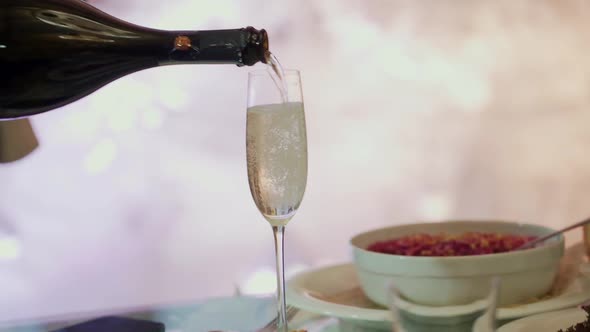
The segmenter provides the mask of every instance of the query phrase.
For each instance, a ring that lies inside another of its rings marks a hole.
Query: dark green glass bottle
[[[24,117],[48,111],[65,105],[84,97],[116,79],[141,70],[159,66],[179,64],[230,64],[251,66],[258,62],[268,62],[268,38],[265,30],[257,30],[251,27],[229,30],[183,31],[165,31],[142,27],[115,18],[79,0],[0,0],[0,119]]]

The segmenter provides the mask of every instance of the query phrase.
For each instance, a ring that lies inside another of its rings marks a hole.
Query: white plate
[[[356,322],[360,326],[382,328],[390,327],[392,319],[388,310],[378,306],[367,299],[360,288],[356,275],[355,269],[352,264],[342,264],[304,272],[297,275],[287,283],[287,298],[290,304],[311,312]],[[590,278],[580,274],[560,294],[553,297],[521,305],[499,308],[497,312],[497,318],[501,321],[508,321],[540,313],[568,308],[581,304],[590,297]],[[431,307],[413,304],[406,305],[403,309],[418,316],[435,319],[450,318],[462,313],[476,312],[481,309],[481,301],[468,305],[445,307]]]
[[[581,309],[576,308],[572,309],[569,309],[558,311],[539,314],[514,321],[503,326],[497,332],[528,332],[532,331],[539,332],[555,332],[561,329],[565,331],[568,327],[586,320],[586,313]]]

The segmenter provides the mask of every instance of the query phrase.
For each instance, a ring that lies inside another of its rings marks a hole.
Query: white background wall
[[[166,29],[210,29],[252,26],[268,29],[272,48],[285,66],[302,70],[308,127],[310,168],[308,190],[301,209],[287,229],[288,266],[294,269],[350,260],[347,240],[356,232],[396,223],[453,218],[500,218],[559,226],[588,215],[590,184],[589,38],[590,32],[589,8],[584,0],[461,1],[263,0],[95,0],[95,5],[111,14],[142,25]],[[254,206],[247,184],[245,157],[245,109],[247,68],[228,66],[181,66],[149,70],[120,79],[84,100],[33,119],[42,147],[22,162],[0,166],[0,320],[154,303],[186,301],[233,294],[236,285],[249,289],[247,281],[255,272],[273,268],[272,232]],[[255,289],[274,286],[272,280]]]

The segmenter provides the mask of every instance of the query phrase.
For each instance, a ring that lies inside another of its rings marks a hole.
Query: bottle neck
[[[218,64],[234,64],[240,66],[251,66],[259,62],[267,63],[268,53],[268,38],[265,30],[257,30],[251,27],[240,29],[192,31],[168,31],[163,33],[159,42],[163,46],[158,57],[160,65],[167,65],[187,63]]]

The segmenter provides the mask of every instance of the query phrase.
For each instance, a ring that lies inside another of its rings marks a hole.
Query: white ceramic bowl
[[[372,252],[365,249],[372,243],[418,233],[436,234],[442,232],[449,234],[458,234],[471,231],[504,233],[523,235],[543,236],[555,230],[536,225],[496,221],[447,221],[438,223],[422,223],[402,225],[379,229],[359,234],[351,240],[355,266],[362,289],[369,298],[380,305],[388,306],[389,296],[387,291],[389,283],[393,282],[405,298],[419,304],[437,306],[466,304],[485,298],[490,290],[490,280],[492,276],[499,276],[502,282],[499,303],[504,306],[518,303],[542,296],[549,292],[559,269],[559,263],[564,251],[564,237],[555,238],[536,248],[505,253],[472,256],[452,257],[420,257],[395,255]]]

